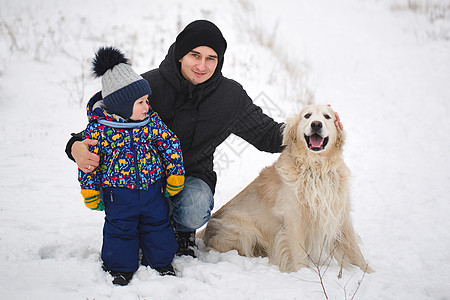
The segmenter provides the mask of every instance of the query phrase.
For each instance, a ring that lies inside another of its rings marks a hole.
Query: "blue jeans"
[[[186,176],[184,189],[179,193],[168,200],[173,225],[176,231],[187,232],[194,231],[207,223],[210,218],[214,203],[213,193],[207,184],[202,180],[198,178],[190,176]]]

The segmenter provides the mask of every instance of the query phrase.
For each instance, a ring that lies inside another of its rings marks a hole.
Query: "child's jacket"
[[[98,145],[89,147],[91,151],[100,155],[100,164],[92,173],[85,173],[79,170],[79,181],[82,189],[99,190],[99,187],[121,187],[133,189],[146,189],[158,180],[171,175],[184,175],[183,159],[180,145],[177,138],[161,120],[156,112],[150,111],[150,115],[146,120],[139,122],[127,122],[115,115],[109,115],[101,104],[101,91],[91,98],[87,106],[87,112],[89,123],[84,132],[84,138],[94,139],[98,140]]]

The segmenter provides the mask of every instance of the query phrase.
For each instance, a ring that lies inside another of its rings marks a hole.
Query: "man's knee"
[[[186,181],[185,188],[181,193],[172,199],[174,208],[173,211],[173,220],[184,228],[181,229],[193,231],[202,226],[209,220],[213,207],[214,201],[212,192],[207,184],[198,178],[188,177]]]
[[[202,226],[210,219],[213,203],[212,196],[210,197],[204,194],[199,194],[195,201],[191,201],[190,205],[182,206],[182,210],[178,212],[180,218],[179,223],[186,227],[190,228],[194,230]]]

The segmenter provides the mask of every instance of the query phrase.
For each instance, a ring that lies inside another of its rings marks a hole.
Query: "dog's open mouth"
[[[328,137],[323,138],[323,137],[318,134],[313,134],[310,136],[305,135],[305,139],[307,143],[309,149],[313,151],[319,151],[324,150],[328,142]]]

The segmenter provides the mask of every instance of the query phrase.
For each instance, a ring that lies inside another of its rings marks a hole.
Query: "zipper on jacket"
[[[114,202],[113,193],[113,191],[111,191],[110,194],[111,198],[110,196],[111,199],[111,202]]]
[[[140,188],[139,171],[137,158],[137,151],[134,145],[134,136],[133,129],[130,130],[131,139],[130,143],[130,148],[132,152],[134,157],[134,161],[136,176],[136,189],[138,189]]]
[[[108,175],[111,174],[112,167],[113,168],[114,168],[116,164],[117,157],[119,156],[120,152],[120,151],[118,148],[117,151],[116,149],[114,153],[113,151],[113,158],[111,163],[108,168],[107,173]]]

